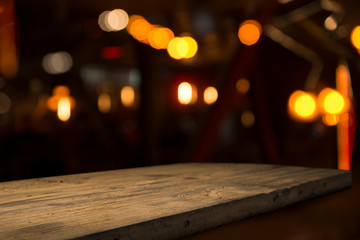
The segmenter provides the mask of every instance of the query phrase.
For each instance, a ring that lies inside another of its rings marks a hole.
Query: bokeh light
[[[98,96],[98,108],[101,113],[108,113],[111,109],[111,99],[110,95],[106,93],[103,93]]]
[[[331,15],[327,17],[324,22],[324,26],[327,30],[332,31],[336,30],[336,29],[338,25],[338,24],[335,19],[332,15]]]
[[[148,39],[149,35],[153,28],[153,26],[144,18],[140,16],[136,15],[134,20],[129,22],[129,28],[127,28],[130,34],[137,40],[144,43],[148,43]]]
[[[187,50],[183,57],[186,58],[190,58],[194,57],[198,50],[198,45],[195,39],[189,36],[186,36],[181,38],[186,42],[187,48]],[[184,48],[186,49],[185,46]]]
[[[123,29],[127,26],[129,19],[128,15],[125,10],[119,9],[115,9],[113,10],[107,14],[106,18],[107,24],[113,32],[114,31],[119,31]]]
[[[171,40],[168,45],[167,49],[168,53],[171,57],[175,59],[190,58],[194,57],[197,52],[198,48],[198,46],[196,40],[191,37],[187,36],[183,37],[176,37]]]
[[[329,88],[324,88],[320,93],[318,97],[318,103],[320,107],[321,110],[325,113],[334,114],[338,114],[346,112],[348,109],[348,100],[343,97],[339,92],[333,89]]]
[[[179,84],[178,89],[178,100],[181,104],[186,105],[190,104],[192,101],[192,97],[193,93],[191,84],[187,82],[183,82]]]
[[[257,43],[261,35],[262,31],[262,27],[260,23],[258,21],[254,20],[245,20],[240,26],[238,32],[238,36],[240,41],[244,44],[249,46]]]
[[[192,95],[190,104],[193,104],[197,102],[198,98],[198,90],[195,84],[191,84],[192,90]]]
[[[107,32],[111,31],[109,27],[108,25],[107,27],[107,19],[106,21],[107,16],[110,11],[105,11],[101,13],[98,18],[98,23],[100,27],[103,31],[107,31]]]
[[[59,51],[61,52],[50,53],[46,55],[43,59],[42,64],[45,71],[50,74],[61,74],[69,71],[71,68],[73,64],[72,58],[69,53],[63,51]]]
[[[70,91],[68,87],[63,85],[59,85],[59,86],[54,87],[53,92],[53,96],[50,97],[47,102],[47,106],[50,110],[55,111],[59,110],[58,109],[58,105],[61,98],[68,98],[70,102],[70,108],[72,109],[74,108],[76,103],[74,99],[71,97],[70,96]]]
[[[130,86],[124,86],[121,90],[120,95],[121,103],[126,107],[130,107],[134,106],[135,100],[135,90]]]
[[[63,97],[59,99],[58,104],[57,111],[57,115],[59,119],[59,120],[64,121],[70,120],[69,119],[71,115],[71,106],[70,99],[67,97]]]
[[[53,91],[53,95],[64,96],[68,96],[70,93],[70,91],[68,87],[63,85],[59,85],[59,86],[54,87]]]
[[[98,23],[101,29],[108,32],[113,31],[119,31],[123,29],[128,25],[129,19],[128,15],[125,10],[119,9],[115,9],[111,11],[105,11],[100,14],[98,18]]]
[[[357,26],[352,30],[351,35],[351,41],[354,47],[359,51],[360,49],[360,26]]]
[[[248,92],[250,88],[250,85],[249,80],[245,79],[246,78],[243,78],[239,79],[236,83],[236,88],[239,93],[244,94]]]
[[[329,126],[333,126],[337,124],[338,124],[338,123],[340,119],[339,115],[333,114],[326,114],[322,116],[322,120],[325,125]]]
[[[101,54],[102,58],[109,60],[112,59],[117,59],[122,57],[124,53],[124,51],[122,47],[118,46],[107,46],[109,47],[105,47],[101,50]]]
[[[207,87],[204,91],[204,101],[205,103],[210,105],[211,104],[215,103],[217,101],[218,97],[218,92],[216,88],[211,86]]]
[[[178,60],[184,57],[178,50],[179,46],[186,45],[186,42],[179,37],[174,37],[169,43],[167,49],[167,51],[170,57],[171,57]],[[178,43],[181,42],[180,44]]]
[[[148,37],[148,41],[151,46],[156,49],[166,49],[170,41],[170,40],[174,38],[174,33],[168,28],[160,27],[156,27],[150,32]]]
[[[288,103],[288,108],[290,116],[297,120],[302,121],[310,121],[316,118],[317,116],[317,109],[316,100],[314,95],[310,93],[308,93],[298,90],[293,93],[290,97]]]
[[[142,16],[138,15],[131,15],[129,18],[129,20],[126,28],[129,34],[132,34],[131,29],[133,25],[134,22],[139,19],[145,19]]]
[[[255,122],[255,116],[253,112],[251,111],[246,111],[242,113],[241,117],[241,121],[244,127],[249,128],[253,126]]]

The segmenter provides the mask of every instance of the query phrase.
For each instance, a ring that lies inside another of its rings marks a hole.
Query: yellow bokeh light
[[[178,87],[178,100],[181,104],[186,105],[190,104],[192,101],[193,92],[191,84],[187,82],[182,82]]]
[[[204,101],[205,103],[210,105],[211,104],[215,103],[217,101],[218,97],[218,92],[216,88],[211,86],[207,87],[204,91]]]
[[[106,21],[106,25],[110,31],[118,31],[123,29],[127,26],[129,19],[128,15],[124,10],[120,9],[115,9],[110,12],[108,12],[104,20]]]
[[[328,88],[324,88],[320,93],[318,98],[318,102],[321,109],[324,113],[334,114],[338,114],[346,112],[348,109],[348,100],[343,97],[339,92],[333,89]]]
[[[340,119],[339,115],[333,114],[325,114],[324,116],[323,114],[322,120],[325,125],[329,126],[333,126],[337,124],[338,124],[338,123]]]
[[[120,95],[121,103],[126,107],[130,107],[134,106],[135,100],[135,90],[130,86],[124,86],[121,90]]]
[[[261,25],[258,21],[254,20],[245,20],[240,26],[238,32],[238,36],[239,38],[242,43],[249,46],[254,44],[257,43],[261,35],[262,31],[262,29]]]
[[[317,108],[316,101],[314,95],[299,90],[297,91],[296,91],[290,96],[288,104],[288,108],[290,116],[297,120],[304,121],[310,121],[314,119],[317,115]]]
[[[357,26],[352,30],[351,35],[351,41],[353,45],[356,49],[360,50],[360,26]]]
[[[111,109],[111,98],[108,93],[103,93],[99,95],[98,100],[98,108],[100,112],[104,113],[108,113]]]
[[[148,41],[151,46],[156,49],[166,49],[170,41],[170,40],[174,38],[174,34],[169,28],[159,27],[155,27],[149,34]]]
[[[63,97],[58,100],[57,114],[58,118],[62,121],[66,121],[70,118],[71,112],[71,106],[70,99],[67,97]]]
[[[196,40],[191,37],[187,36],[183,37],[176,37],[171,40],[168,45],[167,50],[170,56],[171,57],[175,59],[190,58],[192,58],[197,53],[198,47]]]
[[[248,80],[244,78],[239,79],[236,83],[236,88],[238,92],[244,94],[248,92],[250,88],[250,84]]]
[[[178,42],[177,40],[176,49],[177,53],[182,57],[180,58],[184,58],[187,54],[189,50],[189,47],[186,41],[182,38],[180,38]]]
[[[197,52],[198,48],[198,45],[195,39],[191,37],[187,36],[181,38],[186,42],[187,48],[184,48],[188,50],[186,50],[186,54],[184,54],[184,58],[190,58],[194,57]]]
[[[301,117],[306,117],[311,116],[314,112],[316,108],[316,104],[314,98],[313,98],[309,95],[303,94],[305,95],[300,96],[295,102],[294,109],[297,114],[303,116]]]
[[[168,51],[169,56],[175,59],[180,59],[184,57],[179,53],[177,49],[178,43],[181,39],[180,37],[176,37],[172,39],[169,43],[167,49],[167,53]],[[182,41],[184,41],[183,39]]]

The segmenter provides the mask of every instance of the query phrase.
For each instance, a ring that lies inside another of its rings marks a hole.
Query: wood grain
[[[240,220],[261,213],[343,189],[351,186],[351,172],[332,169],[322,169],[256,164],[187,163],[90,173],[43,178],[0,183],[0,239],[177,239]]]

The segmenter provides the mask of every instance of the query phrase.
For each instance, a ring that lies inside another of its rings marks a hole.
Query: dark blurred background
[[[317,94],[325,87],[336,88],[336,67],[345,62],[350,74],[354,95],[350,112],[358,116],[360,64],[358,52],[349,39],[353,28],[360,23],[360,3],[355,0],[304,0],[282,1],[248,0],[176,1],[54,0],[0,0],[0,7],[0,165],[0,180],[4,181],[56,175],[193,161],[208,162],[264,163],[334,168],[338,167],[338,127],[326,125],[320,116],[309,122],[299,122],[288,116],[288,97],[296,90],[312,91]],[[194,58],[177,60],[170,57],[166,50],[158,50],[133,38],[127,29],[111,32],[103,31],[98,24],[99,15],[105,10],[124,9],[130,15],[141,15],[148,21],[171,29],[177,37],[185,33],[197,40],[198,50]],[[66,86],[75,104],[67,121],[61,121],[55,111],[50,110],[49,101],[54,95],[54,88],[59,85]],[[242,44],[237,35],[240,24],[247,19],[254,19],[260,22],[263,30],[259,41],[251,46]],[[181,105],[177,98],[177,86],[184,81],[196,86],[198,98],[191,105]],[[46,64],[46,55],[61,52],[71,59],[67,71],[57,72]],[[216,87],[219,99],[213,104],[206,104],[202,97],[207,86]],[[136,97],[127,105],[120,97],[125,86],[130,87]],[[354,150],[351,157],[353,163],[359,159],[359,134],[350,129],[355,136]],[[327,21],[333,21],[332,25],[323,24]],[[350,144],[354,141],[350,135]]]

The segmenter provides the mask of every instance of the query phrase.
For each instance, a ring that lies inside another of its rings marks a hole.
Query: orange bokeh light
[[[248,46],[253,45],[257,43],[261,35],[262,31],[262,27],[260,23],[258,21],[254,20],[245,20],[240,26],[238,32],[238,36],[240,40],[243,44],[248,45]]]

